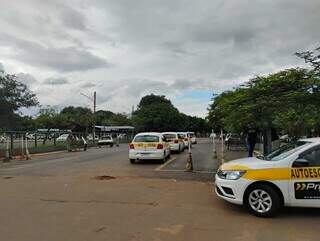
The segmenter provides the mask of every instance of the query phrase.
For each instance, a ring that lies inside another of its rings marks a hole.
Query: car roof
[[[161,136],[162,134],[158,132],[144,132],[136,134],[136,136],[145,135],[154,135]]]
[[[175,134],[176,136],[177,132],[164,132],[161,134]]]
[[[315,143],[319,143],[320,145],[320,137],[315,137],[313,138],[307,138],[301,139],[298,141],[303,141]]]

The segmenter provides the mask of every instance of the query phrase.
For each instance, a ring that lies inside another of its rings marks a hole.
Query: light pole
[[[94,94],[93,98],[83,93],[79,93],[84,96],[90,100],[93,101],[93,143],[95,143],[95,120],[96,104],[96,91],[94,91]]]

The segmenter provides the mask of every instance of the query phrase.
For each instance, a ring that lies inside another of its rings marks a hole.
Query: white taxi
[[[180,153],[180,152],[184,151],[185,147],[185,145],[183,139],[179,137],[178,133],[176,132],[164,132],[162,133],[166,140],[169,141],[170,149],[172,151]]]
[[[147,132],[145,133],[140,133],[136,135],[131,143],[130,142],[129,149],[129,155],[130,163],[133,164],[137,161],[140,160],[160,160],[164,162],[168,158],[170,158],[170,149],[169,144],[161,133],[151,132]]]
[[[191,140],[189,140],[187,132],[177,132],[179,139],[182,139],[184,143],[185,149],[189,148],[189,144],[190,142],[190,147],[192,147],[192,145]]]
[[[227,201],[232,203],[246,206],[255,216],[268,217],[275,215],[282,206],[309,207],[320,207],[320,138],[309,138],[300,140],[294,143],[290,143],[282,147],[266,156],[262,156],[240,159],[228,162],[220,166],[215,178],[216,190],[217,195]]]

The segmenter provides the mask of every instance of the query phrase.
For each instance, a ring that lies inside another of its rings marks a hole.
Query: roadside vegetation
[[[287,134],[292,139],[296,139],[302,136],[319,136],[320,131],[320,48],[310,51],[295,54],[299,57],[303,58],[310,68],[293,68],[284,70],[264,76],[256,76],[240,86],[224,92],[217,96],[213,96],[212,102],[209,107],[209,113],[207,118],[211,126],[214,126],[215,130],[223,129],[228,132],[239,133],[244,132],[249,125],[259,131],[264,136],[264,144],[266,152],[271,151],[272,131]]]

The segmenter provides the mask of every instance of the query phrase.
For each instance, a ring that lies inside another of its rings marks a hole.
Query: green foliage
[[[171,101],[162,96],[152,94],[143,97],[140,102],[138,106],[138,110],[134,113],[133,118],[133,122],[137,132],[146,131],[155,131],[159,132],[170,131],[187,131],[204,132],[208,130],[207,122],[203,119],[196,117],[192,117],[181,113],[172,105]]]
[[[319,94],[318,89],[320,80],[314,77],[314,75],[305,69],[296,68],[282,71],[266,76],[258,76],[241,86],[231,91],[225,92],[215,98],[209,108],[208,120],[216,127],[223,126],[227,131],[240,133],[245,130],[246,126],[250,125],[263,131],[268,129],[275,128],[279,130],[284,131],[293,137],[300,136],[309,132],[311,128],[316,128],[319,124],[319,111],[317,107],[319,104]]]
[[[6,129],[11,129],[20,124],[21,117],[15,112],[19,110],[19,108],[23,107],[27,107],[36,106],[38,103],[36,96],[30,91],[26,85],[18,81],[14,75],[7,75],[3,76],[0,76],[0,124],[1,128]]]

